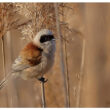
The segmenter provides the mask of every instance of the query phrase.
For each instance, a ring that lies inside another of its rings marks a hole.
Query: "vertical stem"
[[[68,73],[67,42],[66,41],[64,42],[64,50],[65,50],[65,66],[66,66],[66,72],[65,73],[66,73],[67,99],[68,99],[68,106],[70,107],[70,86],[69,86],[69,72]],[[63,13],[63,15],[62,15],[62,21],[64,21],[64,9],[62,8],[62,13]],[[63,31],[64,32],[64,31]],[[64,35],[64,34],[63,34]],[[65,37],[65,36],[64,36]]]
[[[81,62],[80,73],[79,77],[80,77],[79,81],[78,90],[77,94],[78,94],[77,98],[76,107],[80,107],[80,103],[81,95],[81,88],[82,78],[84,67],[85,53],[85,45],[86,43],[84,38],[83,40],[82,53],[82,58]]]
[[[66,80],[67,92],[68,105],[70,108],[70,91],[69,88],[70,90],[69,83],[69,79],[68,68],[68,64],[67,55],[67,51],[66,42],[64,43],[65,45],[65,57],[66,69]]]
[[[18,105],[18,97],[16,87],[16,80],[13,79],[15,78],[8,79],[10,80],[8,83],[7,89],[8,93],[8,101],[9,107],[17,107]],[[11,74],[7,72],[11,71],[10,66],[8,65],[12,65],[12,56],[13,58],[12,49],[13,49],[12,44],[12,40],[11,31],[8,31],[6,35],[6,41],[7,45],[6,49],[7,47],[6,56],[7,61],[6,59],[7,62],[6,65],[6,69],[7,77],[9,75],[10,77]]]
[[[2,50],[3,62],[3,69],[4,77],[6,77],[5,64],[5,57],[4,44],[4,40],[2,36],[1,40],[2,46]]]
[[[66,107],[69,107],[69,102],[68,95],[68,91],[66,81],[65,71],[64,60],[63,47],[63,45],[61,33],[59,20],[58,7],[56,2],[55,5],[53,6],[55,6],[56,20],[57,34],[60,40],[60,52],[61,50],[60,55],[61,66],[62,74],[64,82],[65,96],[65,103]]]
[[[45,108],[46,106],[45,95],[45,91],[44,82],[41,82],[41,86],[42,96],[42,107]]]
[[[6,76],[5,63],[5,53],[4,42],[4,38],[3,37],[5,36],[2,36],[1,39],[2,48],[2,52],[3,60],[2,59],[3,63],[3,75],[5,81]],[[6,92],[6,98],[7,96],[7,90]],[[7,107],[8,105],[8,99],[7,101]]]

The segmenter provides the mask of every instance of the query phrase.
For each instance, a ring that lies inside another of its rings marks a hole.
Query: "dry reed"
[[[79,79],[80,77],[78,87],[78,93],[77,91],[78,95],[77,98],[76,107],[80,107],[80,103],[81,95],[81,89],[82,79],[84,71],[84,67],[85,59],[85,52],[86,42],[84,38],[81,40],[83,40],[82,45],[82,56],[81,61],[80,72],[79,76],[80,74]]]
[[[68,91],[68,87],[66,83],[65,69],[64,60],[64,56],[63,47],[62,36],[60,27],[59,18],[58,8],[58,4],[57,3],[53,6],[55,6],[56,18],[56,22],[57,34],[60,39],[60,58],[61,62],[60,60],[61,65],[61,69],[64,82],[64,86],[65,98],[65,106],[68,107],[70,106],[69,103]]]

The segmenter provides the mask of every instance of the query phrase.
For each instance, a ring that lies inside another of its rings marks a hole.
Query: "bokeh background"
[[[12,64],[19,54],[20,50],[24,47],[24,45],[30,41],[40,29],[44,28],[48,28],[52,30],[56,38],[62,38],[56,41],[57,46],[56,49],[55,63],[51,71],[44,76],[49,80],[45,85],[46,106],[49,107],[106,107],[110,107],[110,29],[110,4],[108,3],[57,3],[10,3],[0,3],[0,65],[0,80],[2,80],[6,75],[10,73]],[[42,103],[41,96],[42,98],[41,83],[34,79],[26,81],[22,80],[21,78],[17,78],[12,81],[8,82],[7,86],[0,91],[0,107],[42,107]]]

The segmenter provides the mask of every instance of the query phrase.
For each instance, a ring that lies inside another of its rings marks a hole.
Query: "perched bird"
[[[34,38],[32,42],[29,43],[21,50],[19,55],[18,58],[17,58],[12,66],[12,70],[11,74],[7,75],[7,77],[2,80],[0,84],[0,88],[5,87],[3,86],[7,84],[5,83],[11,78],[9,77],[15,76],[19,76],[23,79],[26,80],[32,78],[36,78],[40,80],[41,81],[45,81],[45,78],[44,80],[43,75],[49,71],[53,65],[54,61],[54,55],[56,47],[56,45],[55,38],[53,34],[50,30],[46,29],[42,29],[41,31],[37,33],[37,34]]]

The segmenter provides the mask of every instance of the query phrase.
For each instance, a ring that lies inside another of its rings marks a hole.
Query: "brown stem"
[[[68,97],[69,99],[68,94],[68,89],[66,81],[65,69],[64,60],[63,46],[61,31],[60,28],[59,18],[58,7],[56,2],[54,6],[55,6],[56,20],[56,22],[57,34],[60,40],[60,52],[61,50],[60,54],[61,68],[63,78],[64,82],[64,87],[65,91],[64,89],[65,95],[65,103],[66,107],[70,107],[69,105],[69,101]]]
[[[45,108],[46,107],[45,94],[45,90],[44,83],[46,82],[41,82],[41,86],[42,96],[42,107]]]

